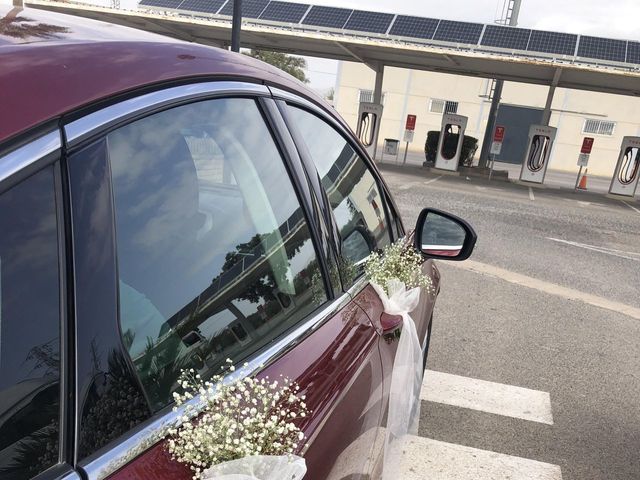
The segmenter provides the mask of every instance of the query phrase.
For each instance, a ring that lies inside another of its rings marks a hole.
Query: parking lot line
[[[430,179],[424,182],[423,181],[423,185],[425,185],[436,182],[438,180],[443,177],[442,176],[441,174],[440,176]]]
[[[638,213],[640,213],[640,209],[637,208],[624,201],[620,201],[624,204],[630,208]]]
[[[618,257],[623,258],[628,260],[640,262],[640,253],[634,252],[624,251],[602,247],[571,241],[559,239],[551,237],[545,237],[549,240],[560,243],[597,252],[600,253]]]
[[[529,195],[529,199],[534,202],[535,198],[532,187],[528,187]]]
[[[603,297],[583,292],[556,284],[513,272],[494,266],[471,260],[467,260],[463,262],[451,262],[446,264],[455,268],[459,268],[501,279],[511,283],[523,286],[566,299],[571,300],[581,301],[588,304],[622,314],[640,320],[640,309],[620,302],[613,301]]]
[[[435,371],[426,370],[421,392],[421,399],[434,402],[496,414],[551,425],[553,424],[550,396],[548,392],[534,390]]]
[[[562,480],[561,468],[557,465],[542,462],[466,446],[453,444],[422,437],[410,436],[402,442],[400,458],[398,460],[399,469],[397,478],[404,480]]]

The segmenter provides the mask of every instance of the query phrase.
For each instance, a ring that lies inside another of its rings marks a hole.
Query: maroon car
[[[169,459],[160,437],[174,419],[172,396],[180,370],[188,366],[207,378],[228,359],[248,363],[260,375],[286,375],[301,384],[312,414],[302,426],[309,443],[301,452],[308,465],[307,479],[369,478],[379,470],[381,442],[396,344],[388,334],[398,329],[400,319],[383,315],[381,301],[362,274],[362,262],[371,252],[406,236],[400,217],[383,179],[344,121],[316,95],[281,71],[245,56],[110,25],[41,11],[0,6],[0,359],[0,477],[4,479],[190,479],[189,469]],[[439,287],[439,272],[429,258],[466,259],[473,249],[476,233],[464,222],[440,211],[426,209],[417,222],[416,246],[425,254],[424,271],[433,278],[434,292],[424,292],[413,315],[426,357],[433,307]]]

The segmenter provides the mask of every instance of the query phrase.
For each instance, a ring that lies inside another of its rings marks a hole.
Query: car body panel
[[[0,91],[5,92],[2,109],[12,113],[11,119],[5,118],[0,123],[0,144],[6,139],[72,111],[143,88],[156,87],[172,82],[186,82],[207,79],[235,79],[275,85],[298,93],[328,107],[321,98],[306,88],[302,83],[278,69],[247,56],[240,57],[236,54],[225,50],[171,39],[97,21],[75,19],[66,15],[32,9],[18,9],[0,4]],[[28,33],[19,32],[7,37],[11,19],[31,18],[54,31],[43,36],[28,37]],[[57,33],[55,29],[65,29],[64,33]],[[24,35],[34,41],[26,42]],[[9,44],[8,37],[15,41]],[[15,43],[19,38],[23,43]]]
[[[276,379],[281,375],[294,379],[300,385],[302,394],[306,395],[306,402],[312,413],[302,427],[310,446],[304,453],[309,471],[307,479],[339,479],[366,472],[371,468],[371,443],[365,440],[379,425],[381,414],[382,370],[377,344],[378,336],[365,313],[353,303],[349,303],[325,323],[292,349],[260,372],[258,377]],[[110,480],[125,480],[134,479],[159,480],[163,479],[188,480],[192,475],[189,469],[172,462],[162,443],[155,446],[109,477]],[[358,455],[348,455],[357,448]]]
[[[14,140],[53,120],[64,125],[119,101],[177,85],[222,80],[264,84],[303,98],[339,124],[366,162],[382,188],[392,214],[388,221],[395,221],[397,211],[390,193],[377,169],[342,118],[325,102],[292,77],[259,61],[222,50],[173,40],[125,28],[48,12],[1,6],[0,11],[0,88],[5,93],[3,108],[13,114],[0,122],[0,151],[12,146]],[[272,378],[282,374],[297,381],[307,396],[307,402],[312,412],[303,429],[309,440],[309,448],[301,448],[309,467],[308,480],[366,478],[373,473],[381,452],[381,425],[386,412],[393,359],[397,342],[386,342],[382,329],[382,302],[362,278],[351,293],[334,300],[341,308],[320,323],[310,326],[306,335],[286,346],[258,375]],[[117,307],[112,218],[110,211],[110,182],[105,160],[94,156],[100,170],[85,164],[86,177],[83,181],[82,166],[70,163],[65,175],[70,183],[68,221],[73,221],[74,250],[69,269],[83,285],[75,285],[75,308],[78,322],[90,315],[90,305],[101,305],[87,292],[93,282],[102,281],[104,288],[93,289],[93,293],[107,292],[101,323],[112,345],[101,356],[103,362],[109,361],[110,353],[123,349],[117,334]],[[123,466],[109,463],[111,449],[136,433],[128,432],[88,458],[76,464],[79,470],[98,458],[102,468],[83,472],[88,479],[189,479],[192,475],[189,469],[171,460],[162,443],[138,445],[141,455]],[[418,308],[412,313],[421,341],[425,338],[436,295],[423,294]],[[78,402],[86,397],[92,383],[89,365],[78,372]],[[423,269],[437,283],[440,277],[431,261],[426,261]],[[328,237],[326,244],[339,242],[327,223],[319,236]],[[76,352],[79,358],[88,358],[92,345],[84,345]],[[135,431],[159,419],[157,415],[139,424]],[[82,198],[87,188],[95,192],[94,198]],[[27,31],[14,30],[26,23]],[[126,371],[128,361],[124,359],[120,363]],[[90,188],[91,180],[101,187]],[[97,224],[91,220],[102,214]]]

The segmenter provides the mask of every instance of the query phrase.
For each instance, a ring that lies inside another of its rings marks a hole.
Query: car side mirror
[[[444,260],[462,261],[468,258],[472,253],[477,240],[477,235],[473,228],[465,221],[451,214],[433,208],[426,208],[419,214],[414,237],[415,247],[427,258],[436,258]]]

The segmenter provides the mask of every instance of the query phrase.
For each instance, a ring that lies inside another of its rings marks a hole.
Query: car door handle
[[[383,312],[380,318],[382,330],[382,333],[385,334],[391,333],[398,329],[402,327],[403,319],[402,315],[391,315]]]

